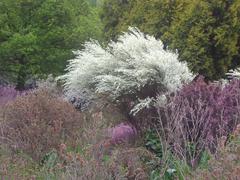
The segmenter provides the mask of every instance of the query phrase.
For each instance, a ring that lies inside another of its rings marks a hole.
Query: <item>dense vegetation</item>
[[[173,0],[136,0],[128,1],[108,0],[104,3],[102,17],[104,24],[104,28],[107,40],[108,39],[116,38],[120,32],[127,30],[128,26],[136,26],[141,30],[163,40],[166,46],[173,50],[177,49],[180,55],[180,59],[188,62],[190,67],[194,72],[199,73],[210,79],[217,79],[224,76],[227,71],[239,65],[240,39],[239,30],[240,32],[240,24],[239,20],[240,16],[240,2],[237,0],[230,1],[220,0],[206,1],[208,0]]]
[[[97,11],[93,8],[84,0],[60,0],[56,1],[48,0],[43,0],[37,1],[33,0],[29,1],[21,0],[3,0],[0,4],[0,64],[1,62],[0,70],[1,74],[7,75],[10,80],[16,82],[18,89],[23,89],[26,81],[31,75],[53,74],[57,75],[63,72],[67,60],[73,57],[72,50],[80,48],[82,43],[90,38],[101,39],[101,24],[97,15]]]
[[[46,179],[101,180],[134,179],[139,180],[208,179],[240,179],[240,69],[238,69],[240,54],[240,1],[236,0],[227,1],[219,0],[93,0],[2,0],[0,4],[0,179]]]

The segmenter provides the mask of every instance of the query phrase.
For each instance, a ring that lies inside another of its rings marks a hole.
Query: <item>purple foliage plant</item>
[[[8,102],[15,99],[17,96],[21,94],[20,92],[16,90],[13,86],[0,86],[0,106],[2,106],[6,104]]]
[[[207,149],[213,152],[215,152],[219,138],[223,136],[229,137],[229,135],[240,121],[240,80],[235,79],[223,87],[220,83],[206,83],[203,77],[199,77],[196,81],[184,86],[183,88],[174,95],[169,98],[169,103],[163,107],[158,106],[160,130],[162,134],[162,142],[165,142],[174,153],[187,161],[193,167],[197,165],[200,160],[202,152]]]
[[[108,135],[110,136],[110,140],[111,144],[112,144],[129,143],[136,138],[137,133],[136,128],[129,124],[121,123],[115,126],[116,127],[110,128],[108,130]]]

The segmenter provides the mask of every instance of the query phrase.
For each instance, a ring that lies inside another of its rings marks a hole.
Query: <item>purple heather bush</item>
[[[135,139],[137,134],[136,128],[129,124],[127,124],[121,123],[116,126],[108,129],[108,133],[111,139],[110,140],[112,144],[127,143],[128,143]]]
[[[169,102],[166,106],[157,106],[160,118],[159,122],[160,126],[164,131],[160,130],[162,134],[162,140],[166,144],[179,156],[184,159],[193,166],[197,165],[201,157],[202,152],[207,149],[214,153],[216,150],[218,139],[223,136],[229,137],[229,135],[240,121],[240,80],[235,79],[223,87],[220,83],[206,83],[203,77],[199,77],[196,81],[184,86],[180,91],[168,98]]]
[[[15,99],[20,93],[20,92],[16,90],[13,86],[0,86],[0,106],[4,105],[8,102]]]

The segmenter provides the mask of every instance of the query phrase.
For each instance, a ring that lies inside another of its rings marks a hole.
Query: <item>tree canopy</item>
[[[205,0],[130,0],[132,1],[124,0],[106,0],[103,6],[104,10],[102,14],[102,19],[104,23],[104,27],[106,39],[116,38],[121,32],[126,30],[130,26],[135,26],[144,32],[151,34],[160,39],[164,42],[165,46],[175,51],[177,49],[180,55],[180,59],[188,62],[189,66],[193,71],[201,74],[210,79],[217,79],[224,76],[227,71],[240,65],[240,8],[240,2],[236,0],[227,1],[223,0],[215,0],[211,1]]]
[[[23,88],[26,79],[33,74],[46,74],[51,73],[56,75],[63,72],[67,60],[73,57],[72,50],[81,48],[83,42],[90,38],[101,39],[101,23],[95,10],[84,0],[22,0],[2,0],[0,3],[0,74],[7,74],[13,82],[16,82],[19,89]]]

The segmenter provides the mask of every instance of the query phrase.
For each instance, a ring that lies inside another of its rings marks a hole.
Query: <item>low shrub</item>
[[[121,123],[116,126],[112,128],[108,128],[108,134],[110,138],[111,143],[114,144],[128,143],[133,142],[137,135],[137,131],[136,130],[132,125],[128,124]]]
[[[184,86],[181,90],[174,95],[168,97],[169,102],[166,106],[156,105],[158,109],[160,120],[157,128],[160,130],[161,138],[161,142],[170,149],[182,159],[185,159],[191,166],[196,167],[201,158],[201,154],[205,149],[209,149],[212,153],[216,151],[217,143],[218,138],[224,136],[228,137],[229,135],[240,121],[240,80],[233,80],[228,84],[224,86],[217,83],[206,83],[203,77],[199,77],[196,81]]]
[[[108,133],[108,129],[115,126],[120,123],[124,121],[126,121],[126,117],[124,117],[124,115],[120,113],[118,108],[117,108],[111,104],[107,104],[103,101],[98,101],[100,102],[95,102],[89,109],[82,112],[81,111],[82,117],[82,127],[81,134],[77,142],[81,147],[85,147],[85,146],[97,144],[103,140],[110,139],[111,135]]]
[[[76,153],[63,151],[62,155],[61,155],[64,160],[65,164],[59,164],[57,165],[65,170],[62,176],[65,179],[91,179],[95,180],[100,179],[135,179],[139,180],[148,179],[149,170],[144,164],[142,158],[151,158],[152,154],[142,148],[117,148],[112,150],[111,155],[103,154],[101,159],[94,158],[91,153],[89,155],[88,151],[83,154]]]
[[[3,120],[0,125],[1,129],[1,141],[8,144],[11,149],[17,151],[15,150],[22,151],[27,154],[28,154],[34,159],[39,161],[43,156],[53,148],[58,148],[59,144],[66,142],[73,145],[77,139],[77,135],[80,130],[82,117],[81,117],[80,113],[76,111],[72,105],[55,96],[51,93],[44,89],[40,89],[29,93],[26,95],[17,97],[13,102],[7,104],[4,109]]]
[[[38,170],[38,164],[33,161],[26,155],[20,153],[12,154],[11,153],[8,148],[4,147],[4,145],[0,145],[0,175],[1,179],[33,179],[34,175],[36,175]]]
[[[207,179],[239,179],[240,175],[240,124],[239,124],[233,133],[233,134],[230,141],[224,136],[220,138],[217,151],[215,155],[211,157],[206,168],[200,168],[195,171],[192,176],[189,176],[189,179],[200,179],[198,180]]]
[[[50,75],[49,75],[44,79],[40,79],[36,80],[36,88],[34,89],[44,89],[51,93],[56,95],[59,96],[63,96],[62,90],[60,85],[57,82],[55,78],[51,73]]]
[[[20,93],[20,92],[16,90],[13,86],[1,86],[0,84],[0,106],[2,106],[6,104],[8,102],[15,99]]]

